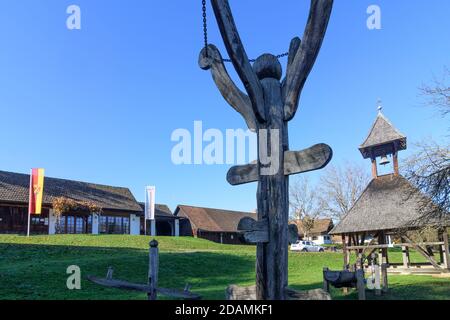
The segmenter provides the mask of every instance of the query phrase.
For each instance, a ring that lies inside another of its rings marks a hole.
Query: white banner
[[[147,186],[145,192],[145,219],[148,220],[154,220],[155,218],[155,187],[153,186]]]

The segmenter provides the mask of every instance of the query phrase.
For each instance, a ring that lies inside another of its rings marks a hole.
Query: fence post
[[[149,280],[149,285],[151,289],[149,293],[148,294],[148,300],[156,300],[157,298],[158,277],[159,263],[159,254],[158,243],[155,239],[150,242],[149,257],[149,272],[148,276]]]
[[[382,263],[381,266],[382,285],[382,291],[383,293],[387,293],[388,291],[388,272],[387,270],[388,266],[386,263]]]
[[[364,271],[363,269],[358,269],[354,272],[356,272],[357,288],[358,294],[358,299],[361,300],[365,300],[366,298],[365,292]]]

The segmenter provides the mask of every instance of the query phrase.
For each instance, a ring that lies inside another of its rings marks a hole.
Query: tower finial
[[[380,114],[383,108],[382,104],[382,100],[379,98],[377,101],[377,109]]]

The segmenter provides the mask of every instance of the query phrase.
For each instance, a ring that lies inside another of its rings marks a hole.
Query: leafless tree
[[[342,167],[331,166],[326,169],[320,180],[319,195],[320,193],[320,206],[323,215],[325,215],[336,221],[340,221],[344,215],[346,215],[353,206],[366,187],[369,181],[369,175],[361,166],[347,162],[342,169]]]
[[[450,112],[450,70],[448,67],[444,67],[444,71],[442,77],[438,78],[434,77],[431,83],[427,84],[423,84],[419,89],[421,96],[425,97],[426,101],[426,105],[433,107],[438,108],[443,117],[447,116]]]
[[[418,192],[423,192],[430,197],[422,201],[421,208],[423,219],[429,220],[438,218],[438,221],[442,221],[443,215],[449,213],[450,209],[450,144],[447,142],[440,145],[432,140],[428,139],[416,144],[416,152],[408,158],[406,160],[404,165],[405,171],[404,175],[418,188]],[[422,85],[419,89],[421,95],[427,98],[426,105],[439,109],[443,119],[450,114],[450,69],[444,66],[444,73],[440,80],[436,78],[429,84]]]
[[[291,220],[300,221],[299,228],[306,237],[314,226],[315,220],[321,215],[320,198],[316,189],[310,182],[308,178],[304,177],[300,177],[290,188],[290,214]]]
[[[416,144],[417,151],[406,159],[404,166],[404,174],[417,188],[418,192],[424,192],[428,197],[421,201],[420,208],[423,212],[424,219],[436,218],[440,221],[444,214],[450,212],[450,145],[440,145],[429,139]]]

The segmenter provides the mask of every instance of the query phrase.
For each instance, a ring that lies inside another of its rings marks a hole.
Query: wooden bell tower
[[[372,175],[374,179],[379,178],[378,169],[378,164],[383,165],[390,163],[387,157],[392,157],[393,165],[393,174],[399,176],[398,153],[399,151],[407,149],[407,138],[395,128],[387,118],[383,114],[381,105],[379,105],[377,117],[367,137],[364,142],[359,148],[360,151],[364,159],[371,159],[372,165]],[[378,158],[380,158],[380,163],[376,162]]]

